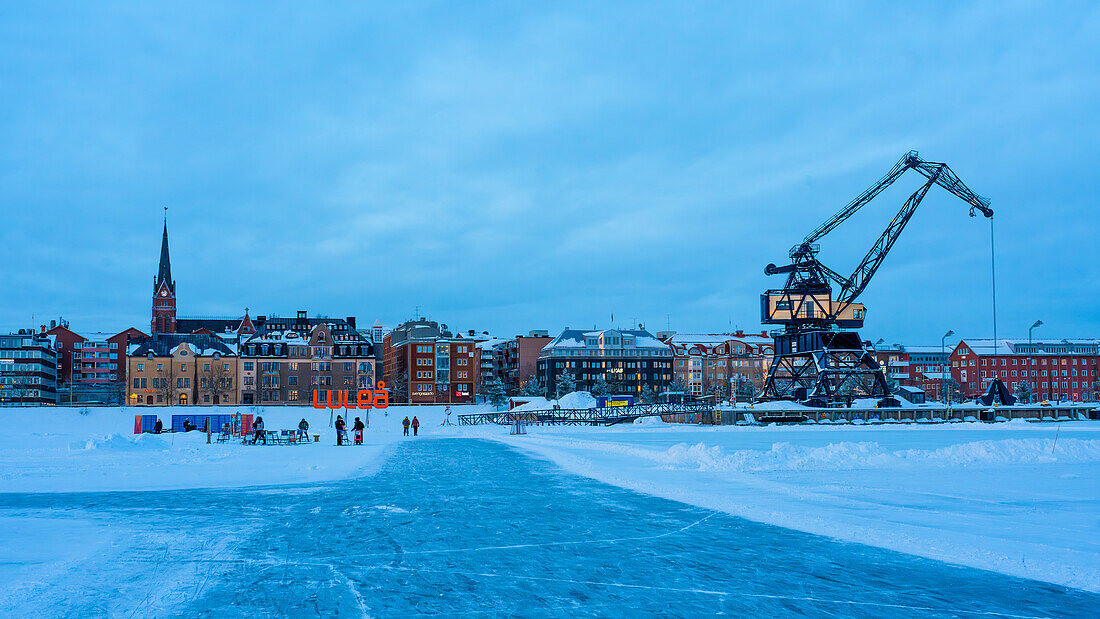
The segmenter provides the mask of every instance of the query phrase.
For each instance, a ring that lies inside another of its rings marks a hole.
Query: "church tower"
[[[152,303],[151,333],[176,333],[176,285],[171,275],[167,224],[165,219],[158,273],[154,281],[154,292]]]

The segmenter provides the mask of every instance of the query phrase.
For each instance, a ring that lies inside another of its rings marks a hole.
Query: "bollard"
[[[316,434],[312,436],[314,437],[314,442],[317,443],[319,442],[320,435]]]
[[[210,419],[208,416],[205,421],[206,428],[206,432],[207,444],[211,444],[211,426]]]

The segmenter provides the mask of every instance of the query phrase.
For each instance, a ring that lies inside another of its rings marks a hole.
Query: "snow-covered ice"
[[[87,415],[62,407],[5,410],[5,432],[0,435],[0,525],[6,533],[0,548],[0,609],[34,609],[33,600],[63,599],[57,583],[77,570],[94,570],[94,580],[77,581],[100,592],[115,586],[119,595],[149,595],[152,608],[176,608],[190,599],[171,591],[146,591],[148,575],[135,574],[129,562],[135,555],[154,565],[160,555],[222,561],[241,552],[237,546],[275,525],[265,519],[293,508],[322,527],[334,516],[321,498],[341,483],[380,484],[409,457],[426,458],[437,451],[448,455],[446,477],[419,467],[413,480],[397,480],[424,486],[420,500],[397,491],[342,497],[338,515],[364,524],[401,517],[425,527],[423,506],[433,491],[458,500],[467,494],[490,491],[498,502],[517,481],[519,453],[545,460],[570,473],[691,506],[697,515],[718,512],[832,538],[1096,592],[1100,590],[1100,425],[1090,422],[850,426],[718,427],[665,424],[655,420],[615,427],[529,427],[526,436],[510,436],[504,426],[443,426],[445,407],[395,407],[371,413],[364,447],[336,447],[329,412],[307,408],[225,408],[264,415],[268,429],[294,428],[304,415],[321,443],[297,446],[205,445],[205,434],[132,435],[134,413],[155,412],[168,422],[172,409],[89,409]],[[520,493],[514,505],[493,504],[491,509],[520,510],[511,516],[524,524],[512,540],[520,544],[539,531],[535,521],[548,516],[522,511],[531,495]],[[218,571],[195,563],[178,562],[157,567],[159,578],[193,583]],[[517,460],[503,466],[499,457],[464,439],[488,439],[508,445]],[[400,419],[415,414],[423,422],[415,452],[401,435]],[[451,514],[468,528],[488,510],[466,503],[466,512]],[[634,508],[638,529],[650,530],[637,513],[665,504],[639,501]],[[451,419],[487,408],[454,406]],[[95,609],[112,608],[112,594],[100,593]],[[360,590],[362,580],[347,574],[344,591]],[[480,530],[463,540],[460,530],[448,534],[465,544],[487,534]],[[494,469],[476,461],[477,453],[498,463]],[[766,528],[765,535],[783,536],[782,529]],[[605,500],[623,503],[628,493]]]
[[[1092,422],[912,425],[739,427],[686,426],[651,422],[608,428],[572,427],[532,427],[520,438],[481,428],[467,429],[467,434],[489,436],[577,473],[614,485],[797,530],[877,546],[939,560],[1100,592],[1100,424]]]

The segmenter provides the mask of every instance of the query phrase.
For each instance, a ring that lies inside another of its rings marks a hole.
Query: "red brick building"
[[[58,362],[58,373],[57,378],[60,391],[59,403],[113,403],[112,398],[117,399],[118,394],[124,392],[127,375],[126,351],[129,342],[147,338],[146,334],[133,327],[117,333],[90,333],[80,334],[71,330],[65,321],[48,329],[45,334],[54,336]]]
[[[526,382],[536,377],[538,358],[543,348],[554,339],[546,330],[531,330],[526,336],[518,335],[511,339],[496,343],[493,347],[493,358],[496,369],[508,395],[517,395]]]
[[[396,402],[417,404],[474,403],[480,364],[480,353],[476,339],[452,334],[445,326],[422,318],[405,322],[383,337],[383,377]]]
[[[1056,340],[964,339],[956,345],[949,356],[951,378],[960,385],[960,391],[967,398],[976,397],[985,391],[994,378],[1000,378],[1009,390],[1015,392],[1021,382],[1028,381],[1033,394],[1032,401],[1084,401],[1097,399],[1100,386],[1100,340],[1092,339]]]
[[[730,394],[736,393],[740,399],[752,396],[762,389],[774,348],[774,340],[764,332],[747,334],[742,331],[734,333],[712,334],[661,332],[656,335],[672,349],[673,357],[674,380],[685,386],[688,393],[695,396],[710,395],[719,395],[721,399],[729,398]]]

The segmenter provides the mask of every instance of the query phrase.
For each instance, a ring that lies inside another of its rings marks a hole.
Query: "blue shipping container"
[[[147,432],[151,433],[154,432],[156,423],[158,419],[158,415],[146,415],[142,414],[142,432]]]
[[[172,432],[184,432],[184,421],[189,419],[194,426],[200,431],[204,429],[207,417],[210,419],[212,433],[218,433],[224,424],[230,424],[232,421],[232,415],[226,414],[194,414],[172,415]]]

